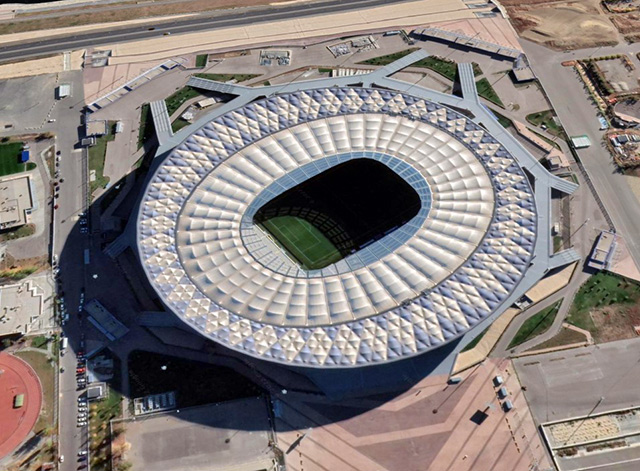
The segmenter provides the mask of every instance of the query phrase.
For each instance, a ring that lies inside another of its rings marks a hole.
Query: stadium
[[[552,176],[504,130],[463,83],[463,98],[442,94],[386,77],[384,71],[367,75],[293,83],[287,87],[250,89],[200,80],[200,85],[238,95],[234,100],[162,143],[156,158],[157,164],[139,204],[136,232],[138,255],[149,281],[168,309],[195,331],[227,347],[258,358],[294,366],[322,368],[347,368],[385,363],[425,353],[458,339],[476,335],[551,269],[570,260],[550,253],[550,187],[571,192],[574,185]]]

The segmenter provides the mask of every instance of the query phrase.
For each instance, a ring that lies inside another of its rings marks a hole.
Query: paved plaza
[[[276,402],[276,428],[278,432],[278,445],[286,454],[287,469],[294,471],[397,471],[456,471],[477,470],[508,471],[529,470],[536,462],[543,470],[550,466],[510,362],[485,361],[463,375],[464,379],[459,385],[447,385],[445,375],[428,377],[396,397],[380,396],[342,401],[338,404],[305,396],[289,393]],[[497,374],[502,374],[514,409],[507,413],[503,412],[492,381]],[[472,421],[483,412],[487,414],[483,422]]]
[[[252,398],[180,410],[170,413],[164,413],[126,422],[126,441],[132,445],[126,453],[126,459],[132,463],[132,470],[195,471],[216,471],[220,470],[253,471],[270,467],[274,459],[269,443],[269,431],[270,427],[264,398]]]
[[[631,339],[558,352],[519,358],[513,361],[521,382],[527,389],[525,393],[533,415],[538,423],[558,420],[639,405],[640,401],[638,394],[638,375],[640,371],[640,339]]]

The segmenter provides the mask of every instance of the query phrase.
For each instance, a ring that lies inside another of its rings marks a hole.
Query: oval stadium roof
[[[329,367],[361,366],[394,360],[424,352],[454,340],[497,309],[517,285],[531,260],[536,236],[536,207],[529,182],[511,154],[481,127],[459,113],[435,103],[393,91],[362,88],[325,88],[281,95],[254,102],[210,121],[177,146],[158,168],[145,191],[138,217],[138,247],[145,273],[165,304],[180,318],[202,334],[229,347],[263,359],[300,366]],[[337,164],[355,158],[368,158],[382,162],[411,184],[421,198],[422,209],[411,221],[369,246],[321,270],[304,271],[253,225],[252,217],[260,206],[279,194]]]

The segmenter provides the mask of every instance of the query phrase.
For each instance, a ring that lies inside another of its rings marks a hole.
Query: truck
[[[61,354],[64,354],[68,346],[68,338],[63,336],[61,339],[61,344],[60,346],[61,350]]]

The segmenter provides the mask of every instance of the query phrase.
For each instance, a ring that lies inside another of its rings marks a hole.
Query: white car
[[[83,456],[87,455],[87,451],[86,450],[82,450],[78,452],[78,456]]]
[[[59,461],[60,463],[64,462],[64,455],[60,455],[59,457]]]
[[[78,423],[77,421],[77,426],[80,427],[82,427],[86,425],[88,423],[85,421],[79,421]]]

